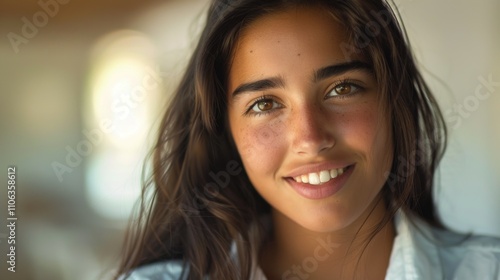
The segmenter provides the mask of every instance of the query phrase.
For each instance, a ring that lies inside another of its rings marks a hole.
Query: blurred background
[[[37,1],[1,1],[0,6],[0,158],[2,187],[0,191],[0,278],[29,280],[110,279],[119,258],[124,229],[132,208],[139,195],[144,160],[155,137],[157,124],[170,94],[176,85],[202,26],[208,4],[207,0],[123,0],[41,0]],[[451,140],[446,156],[440,167],[438,197],[439,210],[447,225],[458,230],[500,236],[500,124],[500,55],[500,1],[401,0],[396,2],[425,76],[437,95],[450,128]],[[8,166],[16,166],[16,273],[7,271],[7,170]]]

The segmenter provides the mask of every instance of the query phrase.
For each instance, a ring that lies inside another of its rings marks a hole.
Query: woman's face
[[[344,52],[350,50],[345,30],[323,10],[298,8],[272,14],[259,18],[244,29],[238,41],[230,69],[228,87],[228,109],[230,129],[245,169],[254,187],[271,206],[284,216],[307,229],[320,232],[340,230],[353,223],[375,201],[385,181],[384,173],[390,171],[392,160],[392,143],[388,120],[384,111],[380,109],[378,86],[369,66],[361,58],[348,60]]]

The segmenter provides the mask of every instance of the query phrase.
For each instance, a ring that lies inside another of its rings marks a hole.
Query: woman
[[[446,230],[437,216],[432,195],[434,173],[446,146],[446,129],[440,110],[417,69],[402,29],[384,1],[239,0],[235,1],[213,1],[206,26],[180,85],[162,122],[160,135],[154,151],[154,168],[151,203],[144,206],[135,232],[127,238],[127,248],[119,273],[127,279],[311,279],[472,279],[500,279],[500,241],[484,237],[463,237]]]

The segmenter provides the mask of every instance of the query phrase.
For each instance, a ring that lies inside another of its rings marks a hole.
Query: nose
[[[332,148],[335,144],[332,120],[328,116],[324,109],[314,103],[297,107],[293,110],[291,120],[292,139],[291,144],[295,153],[303,155],[317,155]]]

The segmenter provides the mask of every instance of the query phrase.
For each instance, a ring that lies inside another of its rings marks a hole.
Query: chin
[[[339,211],[341,210],[333,212],[329,211],[321,213],[314,212],[307,216],[303,216],[299,218],[301,220],[296,220],[296,224],[297,223],[304,228],[310,231],[321,233],[333,232],[342,230],[342,229],[346,228],[355,221],[357,217],[352,213],[346,213],[346,211]]]

